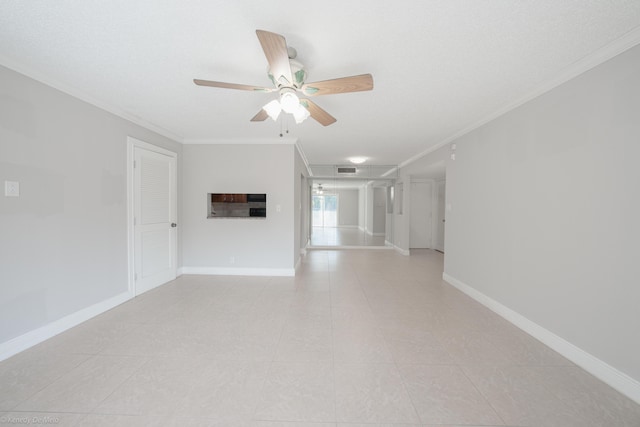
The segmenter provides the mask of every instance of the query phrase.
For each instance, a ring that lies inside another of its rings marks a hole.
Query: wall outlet
[[[233,256],[232,255],[229,259],[229,263],[231,264],[235,264],[236,260],[237,259]]]
[[[5,196],[8,197],[19,197],[20,193],[19,188],[19,182],[9,181],[5,181]]]

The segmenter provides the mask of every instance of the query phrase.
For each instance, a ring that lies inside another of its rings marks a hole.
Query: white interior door
[[[176,157],[175,153],[154,151],[134,145],[133,149],[134,163],[134,183],[133,188],[134,210],[134,293],[137,295],[163,284],[176,278],[177,268],[177,200]]]
[[[445,210],[446,202],[445,195],[446,181],[438,181],[436,184],[437,197],[436,218],[436,230],[435,243],[434,248],[444,253],[445,227]]]
[[[431,248],[432,240],[432,229],[431,225],[432,211],[432,182],[412,182],[410,192],[410,248]]]

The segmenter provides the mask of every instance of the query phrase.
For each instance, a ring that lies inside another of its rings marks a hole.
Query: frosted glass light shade
[[[283,110],[288,113],[294,114],[300,104],[299,98],[292,92],[287,91],[287,92],[282,93],[280,100],[280,104]]]
[[[302,123],[305,120],[310,116],[310,112],[304,107],[300,104],[299,103],[293,114],[295,121],[298,124]]]
[[[272,101],[265,105],[263,108],[267,113],[272,120],[276,121],[280,114],[282,110],[281,106],[278,100],[272,100]]]

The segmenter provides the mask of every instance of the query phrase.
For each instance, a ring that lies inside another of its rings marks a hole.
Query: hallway
[[[349,246],[372,247],[385,247],[385,236],[374,236],[365,232],[358,228],[354,227],[313,227],[310,240],[312,247],[332,247]]]

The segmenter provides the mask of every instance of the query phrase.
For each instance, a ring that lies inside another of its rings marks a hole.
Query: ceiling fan
[[[301,63],[295,60],[297,53],[293,48],[287,46],[285,38],[281,35],[263,30],[255,30],[269,65],[268,75],[276,88],[270,88],[231,83],[194,79],[195,85],[262,92],[278,92],[279,98],[267,103],[250,121],[264,121],[268,116],[276,121],[281,111],[292,114],[296,123],[300,123],[310,116],[324,126],[334,123],[336,119],[309,99],[301,99],[297,96],[296,92],[309,97],[324,95],[373,90],[373,79],[371,74],[365,74],[310,83],[305,83],[306,71]]]

